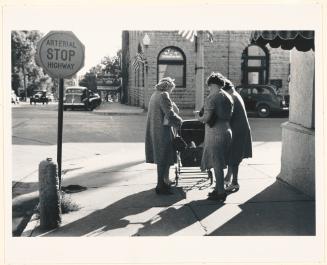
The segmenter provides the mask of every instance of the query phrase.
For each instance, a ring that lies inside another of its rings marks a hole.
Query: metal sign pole
[[[59,190],[61,190],[61,185],[62,179],[61,175],[62,163],[62,142],[63,122],[63,94],[64,80],[63,78],[59,78],[59,94],[58,113],[58,124],[57,143],[57,158],[58,170],[59,186]]]

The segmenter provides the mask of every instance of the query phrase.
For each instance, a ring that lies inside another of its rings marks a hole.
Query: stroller
[[[210,169],[204,172],[196,168],[201,166],[202,155],[203,151],[203,146],[205,131],[205,125],[197,120],[185,120],[182,125],[179,131],[179,134],[186,143],[188,147],[182,152],[177,151],[177,163],[175,167],[175,181],[177,187],[181,172],[182,173],[187,174],[199,173],[201,175],[205,175],[210,181],[210,186],[213,182],[213,175]],[[193,179],[194,177],[188,177]]]

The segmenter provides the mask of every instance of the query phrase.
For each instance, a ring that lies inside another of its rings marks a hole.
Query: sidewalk
[[[111,102],[102,102],[100,106],[94,110],[93,109],[93,113],[97,114],[108,115],[146,115],[147,111],[140,107],[133,106],[122,104],[118,102],[114,102],[110,103]],[[187,109],[185,110],[181,110],[180,116],[181,115],[184,117],[194,117],[193,110],[191,109]]]
[[[197,178],[200,174],[195,174],[189,178],[182,174],[178,187],[173,188],[174,194],[168,196],[156,195],[154,189],[156,178],[156,165],[144,164],[144,143],[109,143],[100,145],[96,147],[90,144],[82,149],[99,148],[100,157],[84,153],[84,157],[69,161],[65,160],[62,167],[65,171],[63,186],[74,184],[85,186],[88,190],[71,194],[71,200],[81,206],[80,210],[62,215],[62,223],[60,227],[54,230],[46,232],[39,229],[39,221],[33,216],[22,236],[62,236],[66,237],[77,236],[135,236],[224,235],[230,236],[241,235],[283,235],[315,235],[315,201],[276,179],[280,171],[280,164],[281,142],[253,142],[254,157],[243,162],[240,167],[240,191],[229,195],[224,204],[206,200],[207,194],[212,188],[206,178]],[[171,179],[174,179],[174,169],[171,167]]]
[[[144,109],[143,109],[139,107],[122,104],[118,102],[111,102],[113,103],[107,102],[102,102],[101,105],[94,110],[93,109],[93,113],[97,114],[110,115],[141,115],[145,113]]]

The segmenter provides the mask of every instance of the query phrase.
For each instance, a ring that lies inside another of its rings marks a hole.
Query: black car
[[[63,109],[66,110],[69,108],[71,109],[78,108],[82,108],[86,110],[92,110],[99,106],[101,103],[101,98],[99,94],[87,89],[86,87],[79,86],[76,86],[72,87],[67,87],[65,91],[65,95],[63,105]]]
[[[31,105],[34,101],[34,104],[39,103],[45,104],[44,103],[48,104],[49,100],[48,96],[47,95],[46,91],[35,91],[33,95],[33,96],[30,97],[30,103]]]
[[[265,85],[253,85],[243,86],[241,85],[236,87],[236,91],[240,94],[244,101],[245,105],[247,111],[255,111],[260,118],[268,117],[272,113],[288,113],[289,109],[289,100],[284,96],[278,94],[273,86]]]

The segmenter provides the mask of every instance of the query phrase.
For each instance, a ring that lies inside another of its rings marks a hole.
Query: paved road
[[[57,105],[34,105],[22,104],[12,108],[12,136],[14,169],[12,178],[13,182],[13,228],[14,234],[19,235],[27,219],[25,217],[29,215],[33,207],[37,201],[37,197],[31,197],[19,199],[20,195],[37,191],[38,183],[35,182],[28,183],[21,181],[30,174],[35,174],[35,165],[30,165],[26,163],[30,156],[36,157],[40,157],[39,161],[45,158],[45,154],[48,152],[55,154],[56,143],[57,139]],[[112,152],[112,150],[105,150],[105,143],[144,143],[144,136],[146,115],[126,115],[122,116],[116,115],[112,116],[97,114],[93,112],[81,111],[64,111],[63,154],[63,161],[86,156],[103,154]],[[254,118],[250,118],[250,122],[253,133],[253,140],[257,142],[277,142],[281,141],[281,131],[280,124],[288,120],[285,118],[268,118],[264,119]]]
[[[120,116],[116,115],[112,116],[97,114],[85,111],[66,111],[64,114],[64,121],[63,142],[65,143],[116,142],[143,142],[146,116],[142,115]],[[57,110],[56,105],[24,105],[19,107],[13,108],[12,115],[12,137],[13,145],[51,145],[56,144],[57,138]],[[249,118],[253,134],[253,141],[281,141],[281,131],[280,124],[288,120],[286,118]]]

